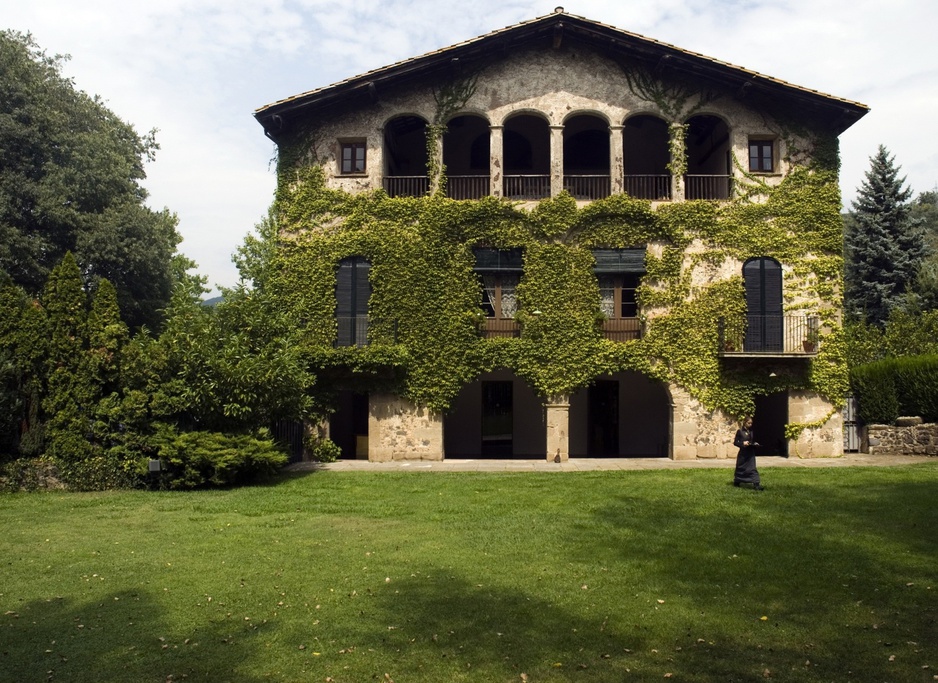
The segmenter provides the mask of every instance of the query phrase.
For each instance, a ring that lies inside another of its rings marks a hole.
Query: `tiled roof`
[[[572,34],[591,40],[610,50],[616,50],[648,60],[665,60],[676,69],[691,71],[718,81],[732,82],[737,88],[749,84],[809,103],[814,107],[836,111],[842,121],[837,127],[840,133],[870,110],[866,105],[797,85],[660,41],[579,16],[565,13],[558,7],[558,11],[487,33],[475,38],[404,60],[319,88],[273,102],[257,109],[254,115],[267,128],[273,117],[296,115],[302,110],[312,110],[339,100],[352,91],[402,79],[419,77],[451,61],[479,56],[482,45],[510,38],[521,39],[547,35],[547,30],[563,31],[569,28]]]

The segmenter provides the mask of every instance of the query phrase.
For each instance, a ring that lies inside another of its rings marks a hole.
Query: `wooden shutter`
[[[337,346],[363,345],[367,343],[367,323],[368,303],[371,292],[369,277],[370,263],[361,257],[354,257],[342,260],[337,270],[336,293],[336,314],[338,326]]]
[[[783,352],[782,270],[779,263],[773,259],[763,257],[746,261],[743,269],[748,321],[744,350],[756,352]]]

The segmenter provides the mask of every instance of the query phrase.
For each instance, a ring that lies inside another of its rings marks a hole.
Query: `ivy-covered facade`
[[[848,385],[842,338],[842,253],[837,136],[867,112],[866,106],[805,89],[558,10],[554,13],[263,107],[254,114],[278,147],[277,250],[265,284],[305,333],[307,358],[316,372],[321,438],[327,435],[349,456],[375,460],[483,457],[617,457],[724,458],[736,455],[731,443],[737,420],[753,414],[766,455],[834,456],[843,452],[840,410]]]

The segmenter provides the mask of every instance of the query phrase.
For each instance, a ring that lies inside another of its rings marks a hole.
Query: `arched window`
[[[362,346],[368,344],[368,304],[371,293],[369,277],[370,263],[364,257],[356,256],[344,259],[340,262],[336,276],[336,314],[338,330],[336,346]]]
[[[782,270],[779,262],[771,258],[761,257],[748,260],[743,267],[743,272],[747,309],[747,330],[744,347],[744,351],[761,352],[783,352]]]

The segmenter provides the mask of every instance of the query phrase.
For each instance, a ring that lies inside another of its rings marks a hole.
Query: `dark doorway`
[[[481,455],[488,457],[510,457],[513,453],[513,385],[511,381],[484,381],[482,385],[482,396]]]
[[[788,421],[788,392],[779,392],[763,396],[758,396],[755,400],[755,414],[753,420],[755,437],[760,446],[757,450],[757,455],[764,456],[775,456],[788,457],[787,441],[785,437],[785,426]]]
[[[341,455],[343,459],[368,458],[368,395],[349,391],[340,391],[338,398],[336,410],[330,418],[330,438],[341,450]]]
[[[601,380],[590,386],[588,392],[588,421],[589,427],[587,452],[589,457],[617,457],[619,453],[619,385],[617,381]]]

